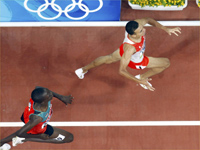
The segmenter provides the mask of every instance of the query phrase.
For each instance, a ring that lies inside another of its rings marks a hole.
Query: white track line
[[[123,27],[126,25],[127,21],[109,21],[105,22],[0,22],[0,27]],[[160,23],[165,26],[200,26],[200,21],[157,21]]]
[[[59,126],[76,127],[93,127],[110,126],[200,126],[200,121],[91,121],[85,122],[80,121],[76,122],[50,122],[49,124],[53,126]],[[0,122],[0,127],[20,127],[24,125],[24,123],[20,122]]]

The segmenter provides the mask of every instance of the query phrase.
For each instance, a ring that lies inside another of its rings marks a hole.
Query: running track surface
[[[47,87],[52,90],[61,94],[72,94],[75,98],[74,102],[66,108],[62,103],[57,100],[53,100],[53,105],[54,113],[51,121],[199,121],[199,27],[182,27],[182,33],[179,37],[173,36],[169,36],[162,31],[151,27],[147,27],[147,35],[146,56],[167,57],[171,60],[171,66],[163,73],[154,77],[152,83],[156,90],[155,92],[145,91],[133,82],[120,76],[118,73],[119,62],[109,65],[105,65],[89,71],[84,80],[80,80],[74,75],[74,70],[88,63],[99,56],[109,54],[119,47],[123,40],[124,36],[124,27],[118,27],[96,28],[1,28],[1,122],[18,122],[21,115],[28,102],[31,92],[36,85]],[[74,141],[69,144],[53,145],[55,144],[38,144],[27,142],[12,149],[67,149],[86,150],[90,149],[95,150],[99,149],[106,150],[134,150],[151,149],[167,150],[171,149],[176,150],[181,150],[185,149],[194,150],[200,149],[199,127],[195,126],[148,127],[59,127],[74,134]],[[190,0],[187,7],[182,11],[165,12],[132,10],[128,5],[126,1],[122,1],[122,7],[121,20],[124,21],[144,17],[151,17],[157,20],[199,20],[199,10],[194,0]],[[1,138],[10,134],[20,128],[1,128]],[[135,75],[143,72],[128,69]]]
[[[54,114],[51,121],[199,121],[199,27],[181,27],[182,34],[179,36],[168,36],[164,31],[151,27],[146,27],[147,31],[146,38],[146,56],[167,57],[171,60],[171,66],[164,73],[154,76],[151,82],[157,91],[153,92],[145,90],[138,86],[132,81],[126,79],[118,74],[119,62],[113,64],[101,66],[92,70],[87,73],[84,80],[78,79],[74,73],[75,69],[83,66],[99,56],[110,54],[119,47],[123,40],[124,36],[124,27],[98,27],[86,28],[82,27],[60,28],[31,28],[27,28],[1,28],[1,122],[18,122],[21,115],[29,100],[31,91],[38,85],[46,87],[61,94],[72,94],[75,98],[73,104],[66,107],[62,103],[55,99],[53,101]],[[67,144],[56,145],[52,144],[37,144],[28,142],[13,149],[94,149],[132,149],[199,149],[199,126],[193,126],[151,127],[132,127],[60,127],[66,130],[73,133],[75,138],[73,143]],[[5,137],[20,128],[1,128],[1,138]],[[135,75],[143,72],[129,69],[130,72]]]

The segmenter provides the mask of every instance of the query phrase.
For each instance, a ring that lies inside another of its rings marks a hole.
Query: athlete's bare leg
[[[1,140],[0,141],[0,146],[1,146],[6,143],[8,143],[13,140],[11,139],[17,136],[16,135],[18,134],[14,133]]]
[[[109,55],[103,56],[97,58],[93,61],[87,65],[83,67],[82,66],[83,72],[84,73],[91,69],[101,65],[104,64],[110,64],[118,61],[122,58],[121,57],[119,53],[119,49],[117,49],[117,50],[113,52],[113,53]]]
[[[26,134],[28,133],[23,134],[20,138],[24,138],[26,139],[22,141],[25,142],[30,141],[35,142],[52,143],[58,144],[63,143],[68,143],[73,141],[73,135],[70,133],[64,130],[57,128],[53,127],[54,131],[52,135],[49,138],[45,139],[38,138],[38,135],[36,134]],[[0,146],[4,145],[3,144],[11,142],[13,138],[17,136],[18,135],[17,132],[19,131],[16,132],[1,140],[0,141]],[[61,136],[65,138],[61,140],[54,139],[59,137],[60,134]]]
[[[143,74],[141,74],[141,79],[145,79],[157,74],[161,73],[162,72],[170,66],[170,62],[168,58],[160,58],[148,57],[149,59],[149,65],[148,63],[147,68],[150,68],[150,70],[149,70]]]
[[[5,138],[0,140],[0,146],[4,145],[3,144],[11,142],[13,138],[17,136],[19,131],[19,130],[14,133],[10,135]],[[35,138],[38,136],[34,134],[29,134],[25,133],[20,137],[25,138]]]
[[[71,133],[61,129],[53,127],[54,131],[54,133],[47,139],[32,138],[30,137],[27,138],[23,141],[25,142],[29,141],[34,142],[51,143],[58,144],[65,143],[69,143],[73,141],[73,135]]]

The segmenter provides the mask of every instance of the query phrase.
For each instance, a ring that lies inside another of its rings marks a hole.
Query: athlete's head
[[[31,94],[31,97],[34,102],[38,103],[42,103],[43,101],[47,101],[51,100],[53,96],[52,93],[52,92],[45,88],[37,88],[33,90]]]
[[[125,28],[127,33],[131,35],[133,35],[135,30],[137,29],[139,25],[138,22],[134,21],[129,21],[126,25],[126,27]]]
[[[144,35],[145,33],[145,29],[142,27],[144,26],[139,23],[135,21],[130,21],[126,24],[126,28],[125,26],[126,30],[126,32],[131,35],[134,36],[139,37]]]

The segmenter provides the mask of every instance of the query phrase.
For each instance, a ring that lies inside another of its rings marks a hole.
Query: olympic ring
[[[67,6],[65,10],[65,15],[69,18],[73,20],[80,20],[84,18],[89,14],[89,10],[87,6],[83,4],[79,4],[74,5],[72,4],[71,4]],[[84,7],[86,11],[84,12],[86,12],[84,16],[77,18],[76,18],[69,16],[68,11],[69,13],[69,10],[70,10],[76,6],[77,5],[79,6],[79,8],[81,8]],[[72,5],[74,6],[70,9],[68,10],[69,6],[70,8],[71,6]],[[80,6],[81,5],[83,6],[80,7]]]
[[[28,6],[28,1],[30,0],[25,0],[24,2],[24,6],[26,10],[31,11],[29,12],[37,13],[40,18],[47,20],[53,20],[59,18],[64,12],[65,16],[73,20],[79,20],[83,19],[89,15],[89,13],[91,13],[99,11],[103,6],[103,0],[97,0],[99,1],[99,5],[96,9],[90,10],[87,5],[83,4],[83,0],[79,0],[77,3],[76,0],[72,0],[72,4],[67,5],[63,11],[62,9],[59,5],[55,4],[55,1],[57,0],[51,0],[51,2],[48,1],[50,0],[44,0],[45,2],[45,3],[38,7],[37,10],[30,9]],[[49,17],[49,18],[42,15],[42,11],[43,12],[50,6],[55,11],[59,13],[54,17]],[[76,17],[76,18],[69,15],[68,13],[73,10],[77,5],[81,11],[85,12],[85,14],[84,15],[80,17]]]

